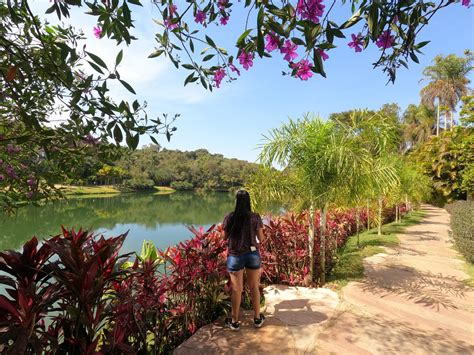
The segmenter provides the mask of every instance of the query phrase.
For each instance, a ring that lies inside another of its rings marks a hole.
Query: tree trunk
[[[379,197],[378,202],[378,235],[381,236],[382,234],[382,215],[383,201],[382,197]]]
[[[314,222],[314,208],[313,204],[311,204],[309,212],[309,225],[308,238],[309,246],[310,268],[310,272],[311,282],[315,281],[314,280],[314,237],[315,233]]]
[[[399,213],[398,204],[396,204],[395,207],[395,222],[398,222],[399,220]]]
[[[367,204],[367,230],[371,229],[370,228],[370,203],[368,199]]]
[[[410,211],[408,199],[407,193],[405,196],[405,200],[406,210],[408,212]]]
[[[325,247],[326,241],[326,222],[327,208],[327,204],[325,204],[321,210],[320,217],[320,259],[321,273],[320,277],[321,283],[322,286],[325,282],[325,278],[326,260],[325,261],[326,253]]]
[[[440,117],[440,103],[438,98],[437,114],[437,119],[436,132],[436,136],[439,136]]]
[[[360,216],[359,209],[357,206],[356,211],[356,224],[357,242],[357,246],[358,250],[360,247],[360,243],[359,232]]]

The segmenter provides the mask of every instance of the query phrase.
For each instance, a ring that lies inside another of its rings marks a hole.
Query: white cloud
[[[145,4],[145,9],[134,8],[132,14],[135,20],[136,28],[131,31],[138,39],[129,46],[123,45],[117,46],[115,42],[106,38],[96,39],[93,34],[93,27],[97,25],[95,17],[84,14],[85,8],[79,9],[75,8],[71,10],[71,17],[60,21],[54,13],[48,15],[44,14],[46,10],[52,4],[47,0],[37,0],[32,4],[32,8],[35,13],[46,19],[52,24],[65,23],[82,30],[88,38],[84,42],[86,50],[100,56],[109,67],[113,67],[117,53],[123,48],[124,53],[123,60],[118,68],[121,78],[132,85],[141,100],[178,105],[191,105],[209,100],[223,94],[221,89],[217,92],[211,93],[196,85],[183,86],[185,75],[182,70],[177,70],[168,59],[164,57],[149,59],[148,55],[153,52],[155,47],[153,30],[158,27],[153,21],[153,4]],[[110,83],[111,94],[117,101],[126,98],[130,99],[132,97],[119,82]]]

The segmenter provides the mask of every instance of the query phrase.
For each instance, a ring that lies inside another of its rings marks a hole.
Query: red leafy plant
[[[0,351],[10,354],[39,353],[98,354],[112,353],[123,354],[148,353],[154,354],[169,353],[200,327],[212,321],[230,309],[229,297],[224,290],[227,281],[226,262],[226,243],[221,226],[213,225],[208,230],[189,228],[194,237],[164,250],[158,250],[149,242],[144,243],[141,254],[130,260],[130,255],[118,255],[126,234],[108,238],[97,236],[82,230],[76,231],[63,229],[62,234],[46,240],[40,245],[35,237],[23,245],[23,252],[11,251],[0,253],[0,283],[5,289],[5,294],[0,296],[0,345]],[[293,285],[306,285],[309,272],[308,237],[308,219],[306,213],[290,214],[284,216],[269,218],[265,230],[266,237],[262,244],[263,273],[262,280],[263,284],[277,283]],[[336,252],[357,229],[355,210],[330,212],[327,221],[326,263],[329,273],[336,260]],[[320,231],[316,227],[315,244],[315,270],[319,273]],[[367,215],[362,210],[359,225],[366,225]],[[316,213],[314,224],[319,226],[319,215]]]

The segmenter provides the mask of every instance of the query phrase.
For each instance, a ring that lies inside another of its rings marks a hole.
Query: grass
[[[155,195],[164,195],[176,192],[176,190],[170,187],[162,186],[154,186],[155,191],[156,189]]]
[[[176,190],[170,187],[164,186],[154,186],[155,189],[159,191],[164,191],[175,192]]]
[[[425,213],[416,211],[410,213],[400,222],[394,222],[387,224],[382,227],[382,236],[377,236],[377,229],[372,229],[359,234],[360,248],[357,247],[357,236],[353,236],[349,238],[344,248],[340,251],[338,256],[339,260],[328,279],[328,281],[334,288],[339,289],[346,285],[351,280],[357,280],[364,277],[364,272],[363,259],[376,254],[384,252],[383,247],[393,247],[399,245],[399,240],[397,235],[403,232],[405,228],[420,223]]]
[[[60,185],[59,188],[63,191],[65,195],[91,195],[114,194],[118,193],[125,192],[112,185],[92,186],[88,186]]]
[[[467,286],[474,287],[474,264],[467,261],[465,263],[465,271],[469,276],[470,277],[464,280],[463,279],[463,283],[467,285]]]

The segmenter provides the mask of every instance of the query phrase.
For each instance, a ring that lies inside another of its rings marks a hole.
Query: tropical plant
[[[410,158],[423,169],[423,172],[431,179],[434,192],[438,196],[445,201],[450,201],[456,199],[464,199],[466,195],[472,194],[473,176],[471,172],[474,159],[473,140],[472,127],[455,127],[452,132],[445,132],[439,137],[434,136],[428,141],[410,154]]]
[[[413,149],[427,141],[431,135],[435,134],[436,130],[436,121],[435,114],[433,110],[424,105],[418,105],[410,104],[405,111],[403,115],[405,148],[406,151]]]
[[[436,56],[434,60],[434,65],[426,67],[423,72],[424,80],[430,81],[421,91],[422,103],[433,109],[435,101],[437,101],[437,116],[436,135],[439,136],[440,122],[440,110],[441,106],[446,106],[446,116],[444,129],[447,130],[449,124],[451,131],[454,125],[454,121],[453,112],[456,111],[456,106],[463,96],[467,95],[469,91],[468,86],[470,81],[467,76],[472,69],[473,55],[468,49],[463,57],[459,57],[453,54],[451,54],[445,57],[441,55]]]
[[[306,81],[315,73],[326,77],[323,62],[329,58],[328,53],[340,44],[341,38],[351,37],[342,43],[359,52],[374,43],[379,49],[379,55],[373,66],[382,68],[391,81],[395,80],[397,69],[401,66],[409,67],[407,61],[418,62],[417,54],[428,42],[417,42],[417,34],[429,21],[435,13],[458,1],[443,1],[437,4],[433,2],[401,1],[342,1],[342,6],[347,8],[347,17],[340,17],[333,13],[336,1],[326,4],[321,0],[298,1],[294,3],[284,1],[278,2],[255,1],[249,0],[241,3],[249,13],[239,24],[243,31],[236,40],[236,52],[230,53],[212,38],[211,24],[225,26],[238,4],[228,0],[208,1],[201,2],[193,0],[181,8],[173,1],[168,0],[155,3],[161,16],[162,31],[156,35],[158,45],[155,52],[149,57],[167,56],[177,68],[182,67],[190,72],[184,84],[199,82],[207,89],[219,88],[224,78],[235,79],[240,72],[236,65],[237,60],[247,70],[252,67],[254,59],[257,55],[261,58],[271,57],[275,51],[281,52],[288,63],[288,70],[284,73]],[[470,2],[463,1],[464,6]]]
[[[280,128],[271,130],[264,143],[260,155],[261,162],[268,166],[275,163],[291,171],[293,175],[295,189],[292,192],[293,198],[302,201],[304,207],[309,208],[309,215],[308,248],[310,260],[310,273],[312,281],[314,276],[314,243],[315,227],[313,223],[316,208],[321,210],[319,222],[320,232],[320,241],[321,283],[325,280],[327,210],[331,203],[349,202],[365,186],[370,182],[377,180],[389,180],[393,178],[393,170],[375,162],[370,151],[354,133],[355,131],[344,124],[331,121],[324,122],[319,118],[315,118],[305,115],[301,120],[290,120],[288,124],[283,124]]]

